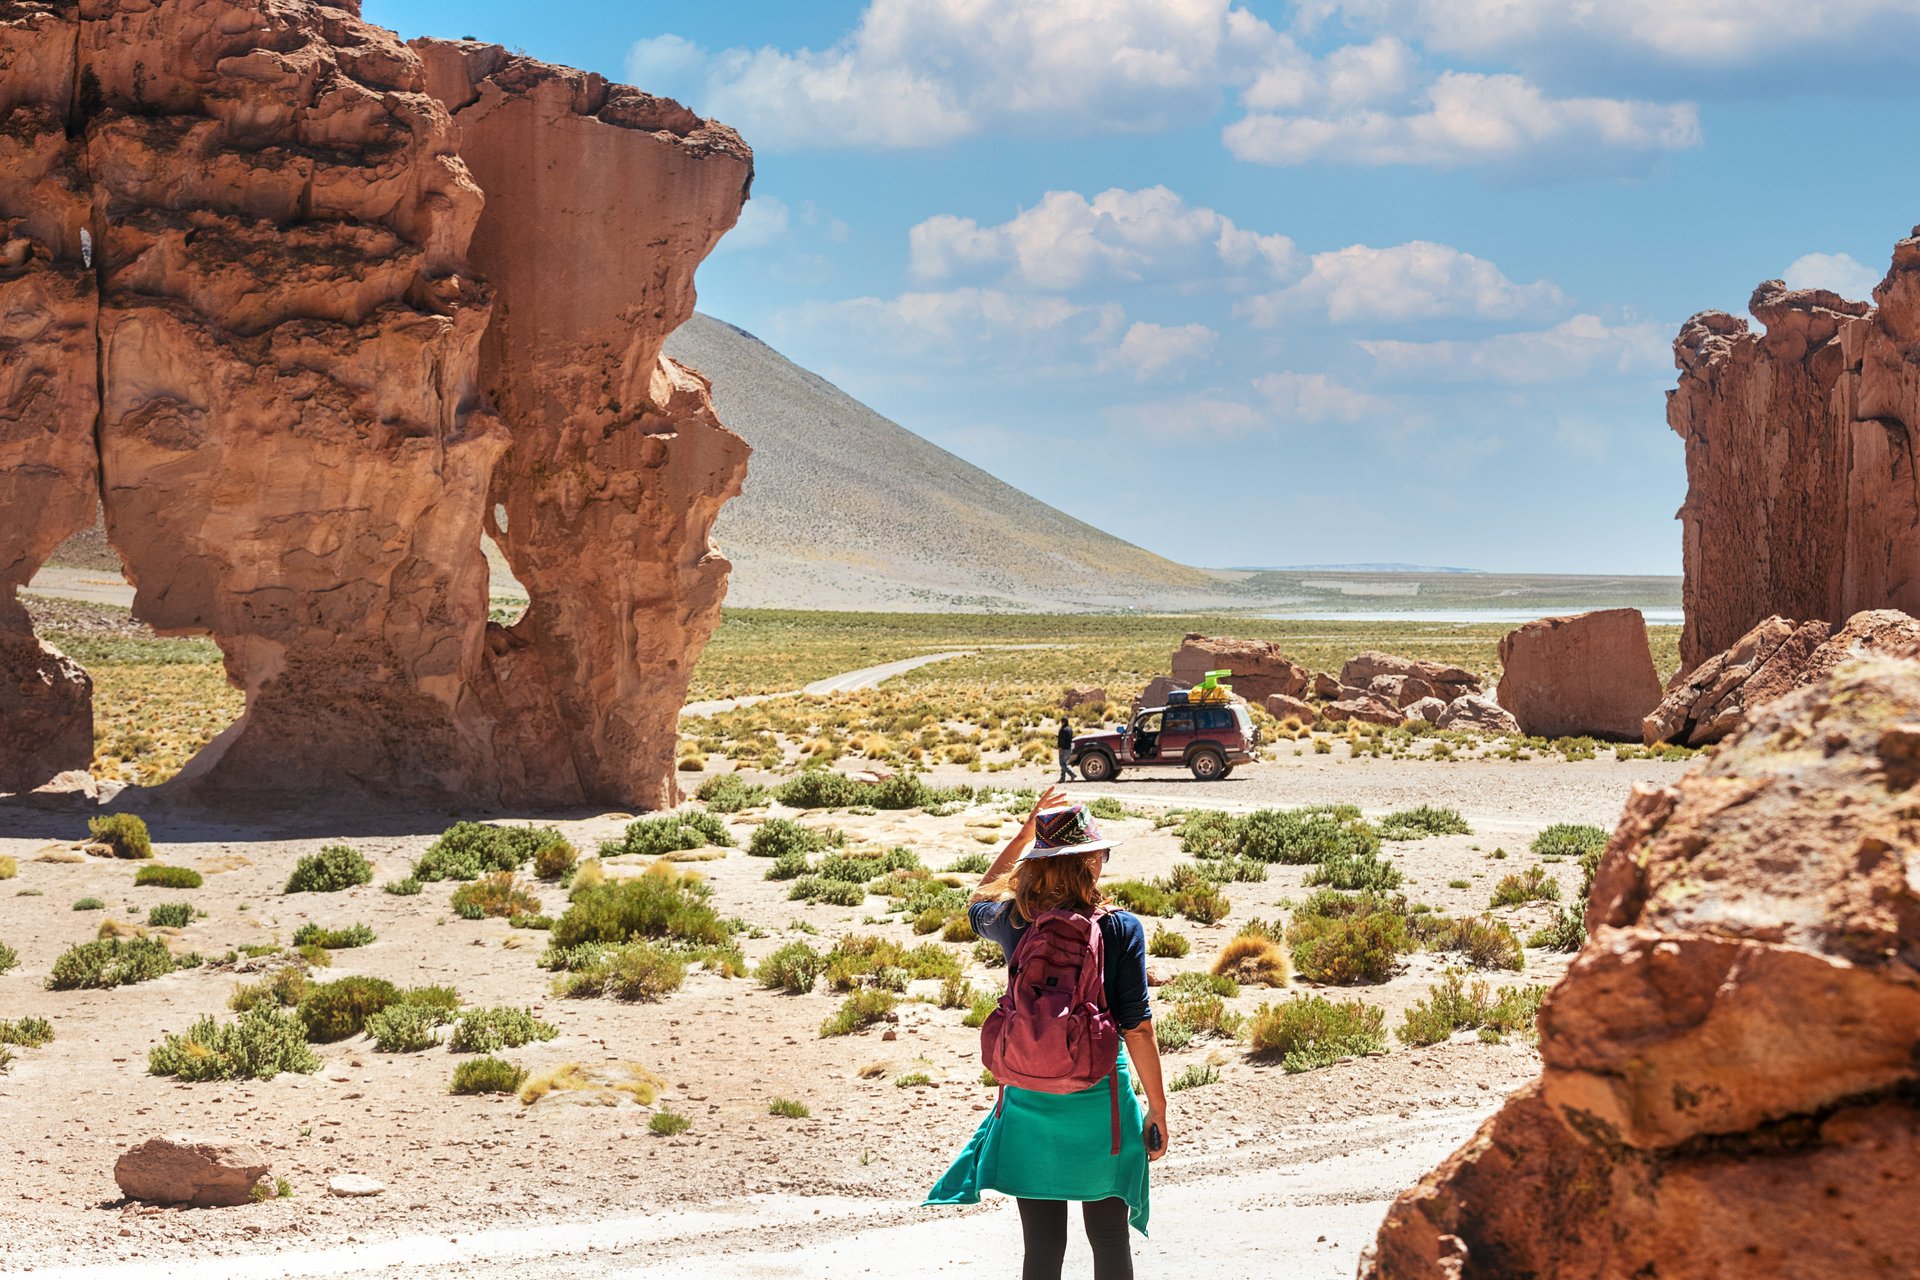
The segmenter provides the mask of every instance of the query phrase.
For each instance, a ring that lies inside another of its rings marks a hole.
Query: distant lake
[[[1442,623],[1505,623],[1518,624],[1549,616],[1557,616],[1586,611],[1576,607],[1540,611],[1474,610],[1397,610],[1272,612],[1258,616],[1281,620],[1340,622],[1376,622],[1380,621]],[[1646,608],[1641,611],[1649,625],[1683,625],[1684,610],[1669,608]]]

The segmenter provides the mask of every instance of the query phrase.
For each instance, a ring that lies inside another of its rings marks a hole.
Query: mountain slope
[[[720,417],[754,446],[743,496],[722,509],[714,540],[734,564],[729,605],[853,609],[937,609],[1172,607],[1241,603],[1232,587],[1210,574],[1174,563],[1067,516],[897,425],[735,327],[698,314],[668,339],[667,352],[710,378]]]

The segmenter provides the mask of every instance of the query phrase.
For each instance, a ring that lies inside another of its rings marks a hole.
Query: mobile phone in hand
[[[1163,1143],[1161,1132],[1157,1124],[1150,1124],[1147,1129],[1145,1137],[1147,1151],[1154,1152],[1161,1150]]]

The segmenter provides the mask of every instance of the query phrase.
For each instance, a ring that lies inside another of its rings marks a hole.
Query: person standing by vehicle
[[[1047,991],[1093,992],[1092,1003],[1072,1010],[1085,1024],[1068,1042],[1105,1041],[1111,1067],[1091,1085],[1064,1091],[1002,1085],[1000,1100],[926,1199],[927,1204],[977,1203],[984,1187],[1017,1197],[1025,1246],[1022,1280],[1060,1280],[1067,1239],[1067,1201],[1078,1201],[1095,1261],[1094,1280],[1131,1280],[1133,1273],[1128,1227],[1146,1234],[1149,1214],[1149,1165],[1168,1149],[1167,1107],[1149,1003],[1144,929],[1132,913],[1107,909],[1097,881],[1115,843],[1102,837],[1084,805],[1068,805],[1056,786],[1042,794],[1025,823],[999,854],[972,896],[968,918],[978,936],[1000,943],[1010,961],[1008,992],[982,1032],[988,1063],[1014,1060],[1014,1045],[1040,1043],[1032,1025],[1015,1025],[1023,1006],[1044,1000]],[[1057,944],[1078,929],[1087,940],[1078,975],[1060,968],[1083,954]],[[1021,972],[1058,975],[1059,983],[1035,981],[1027,993],[1018,986]],[[1029,1052],[1020,1058],[1022,1072],[1045,1071],[1039,1056]],[[1136,1070],[1147,1101],[1144,1111],[1133,1090]]]
[[[1063,716],[1060,722],[1056,737],[1060,774],[1058,782],[1070,782],[1074,780],[1073,772],[1070,760],[1074,738],[1074,734],[1067,717]]]

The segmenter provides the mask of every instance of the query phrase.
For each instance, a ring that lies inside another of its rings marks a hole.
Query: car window
[[[1210,731],[1230,729],[1234,723],[1232,714],[1227,708],[1206,708],[1199,712],[1201,729]]]
[[[1138,731],[1148,733],[1156,733],[1161,730],[1162,718],[1161,713],[1153,713],[1140,718],[1136,725]]]
[[[1192,732],[1194,728],[1194,716],[1192,712],[1171,712],[1166,715],[1166,730],[1171,733]]]

